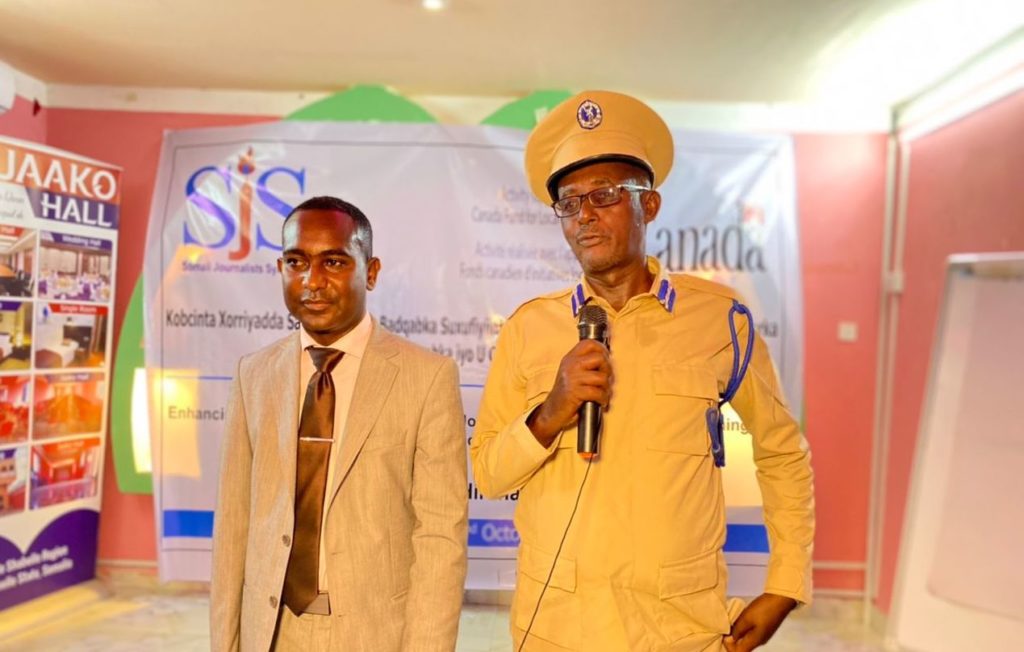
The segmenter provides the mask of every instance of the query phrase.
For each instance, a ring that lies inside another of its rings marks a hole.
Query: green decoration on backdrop
[[[435,118],[419,105],[381,86],[359,85],[333,95],[302,108],[287,116],[286,120],[314,121],[395,122],[415,123],[436,122]]]
[[[141,273],[133,291],[120,329],[113,367],[110,420],[110,438],[118,488],[122,493],[152,494],[152,473],[138,471],[135,464],[131,422],[133,382],[136,369],[145,368],[145,361],[143,345],[143,283]]]
[[[572,95],[569,91],[549,90],[535,92],[519,100],[510,103],[499,109],[482,121],[482,125],[518,128],[528,130],[532,129],[540,118],[553,108]]]

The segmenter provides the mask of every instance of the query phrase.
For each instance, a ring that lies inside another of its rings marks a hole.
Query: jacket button
[[[277,597],[273,596],[270,596],[269,601],[269,603],[271,607],[276,609],[278,605],[278,601]]]
[[[285,547],[286,547],[290,546],[291,542],[291,537],[288,535],[283,535],[282,538],[282,542]]]

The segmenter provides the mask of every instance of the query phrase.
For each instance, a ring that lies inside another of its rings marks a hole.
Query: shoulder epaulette
[[[690,274],[680,273],[671,273],[670,277],[674,285],[678,288],[684,288],[688,290],[716,295],[730,300],[744,301],[739,293],[732,288],[723,284],[701,278]]]
[[[567,301],[573,289],[572,287],[566,287],[561,289],[535,297],[519,305],[508,317],[510,319],[523,309],[533,304],[545,301]]]

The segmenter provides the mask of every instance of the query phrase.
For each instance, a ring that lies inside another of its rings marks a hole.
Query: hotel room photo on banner
[[[32,332],[32,325],[31,316],[32,304],[27,302],[9,301],[0,301],[0,371],[21,370],[30,368],[30,348]]]
[[[70,435],[96,433],[100,432],[106,391],[106,384],[102,373],[65,373],[61,374],[41,374],[36,376],[35,383],[33,426],[33,439],[49,438]]]
[[[28,437],[29,407],[30,400],[29,396],[31,376],[27,375],[15,375],[11,376],[0,376],[0,446],[25,441]]]
[[[0,224],[0,296],[9,297],[31,297],[34,289],[34,265],[37,234],[36,230]]]
[[[38,293],[40,298],[77,301],[100,302],[106,303],[110,300],[111,282],[111,265],[112,243],[102,239],[42,231],[40,235]]]
[[[37,303],[36,322],[34,330],[35,347],[35,367],[42,369],[90,367],[103,367],[105,363],[107,336],[106,332],[108,307],[72,304]]]
[[[28,447],[19,447],[5,450],[0,449],[0,517],[22,512],[25,508],[26,489],[28,476]]]
[[[31,487],[31,509],[37,509],[51,505],[94,496],[97,491],[99,466],[101,461],[100,452],[100,440],[94,437],[32,446]]]

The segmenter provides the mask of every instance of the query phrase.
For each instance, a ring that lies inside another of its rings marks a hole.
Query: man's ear
[[[641,198],[641,202],[644,212],[644,223],[648,224],[656,218],[660,210],[661,202],[661,197],[659,192],[655,190],[644,191]]]
[[[372,291],[376,284],[378,275],[381,269],[381,261],[375,257],[371,257],[367,264],[367,272],[366,289]]]

